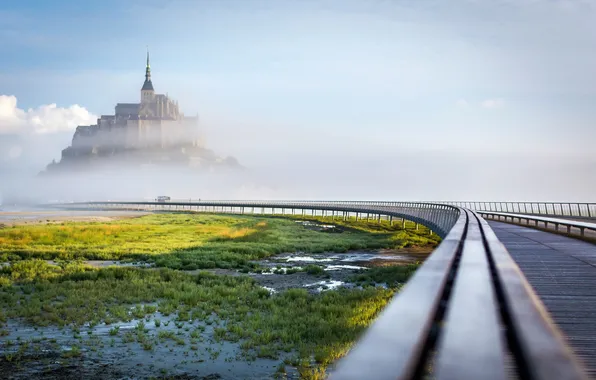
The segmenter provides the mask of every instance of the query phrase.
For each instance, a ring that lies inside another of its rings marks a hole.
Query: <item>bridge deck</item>
[[[488,222],[495,233],[511,254],[561,330],[566,334],[569,342],[579,357],[584,361],[590,375],[596,378],[596,245],[571,238],[525,227],[497,222]]]

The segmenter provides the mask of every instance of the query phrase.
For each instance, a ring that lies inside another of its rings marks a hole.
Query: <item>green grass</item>
[[[417,264],[398,265],[390,266],[376,267],[365,270],[361,270],[356,274],[347,279],[348,281],[364,286],[369,285],[384,284],[390,287],[397,288],[407,281],[414,273],[420,264],[416,263]]]
[[[276,359],[298,367],[301,378],[309,379],[324,378],[325,369],[331,362],[344,355],[360,334],[413,272],[416,265],[376,268],[355,275],[352,279],[363,288],[333,290],[311,295],[304,289],[292,289],[272,295],[248,276],[220,276],[204,272],[191,274],[177,269],[240,268],[245,272],[260,269],[250,261],[280,253],[301,251],[306,253],[339,252],[361,249],[422,247],[429,251],[438,244],[439,238],[428,234],[427,228],[402,230],[401,223],[332,220],[321,217],[299,217],[304,220],[315,220],[340,226],[338,233],[323,232],[304,226],[293,218],[182,214],[159,214],[107,223],[75,223],[17,226],[0,230],[0,260],[14,259],[13,265],[0,268],[0,329],[10,319],[23,321],[36,327],[51,326],[70,327],[75,337],[81,341],[81,327],[135,320],[137,328],[124,332],[113,326],[107,334],[113,345],[116,339],[152,352],[157,344],[178,346],[194,352],[206,329],[213,328],[213,340],[238,342],[246,360],[262,357]],[[71,259],[123,259],[152,261],[161,268],[156,270],[116,267],[97,269]],[[310,265],[301,270],[314,275],[325,275],[322,266]],[[74,347],[65,357],[79,356],[82,352]],[[385,282],[389,288],[365,286]],[[47,259],[57,260],[56,265],[48,264]],[[220,351],[212,351],[211,356],[216,358]],[[157,329],[150,330],[152,319]]]
[[[294,352],[298,363],[304,371],[326,366],[344,354],[356,338],[394,294],[394,290],[372,288],[331,291],[318,295],[309,294],[305,289],[292,289],[277,295],[271,295],[248,277],[219,276],[205,272],[193,275],[169,269],[153,270],[130,268],[81,269],[75,273],[37,260],[28,265],[21,265],[18,270],[3,270],[0,275],[11,283],[0,292],[0,309],[7,318],[21,318],[35,326],[59,325],[81,326],[87,322],[126,321],[162,310],[190,315],[196,320],[226,321],[224,325],[215,328],[215,339],[239,342],[246,356],[278,358],[285,353]],[[121,337],[125,343],[138,342],[145,350],[152,350],[155,343],[142,321]],[[170,339],[182,346],[186,341],[170,331],[159,331],[157,337],[161,341]],[[35,276],[28,274],[20,276],[14,274],[27,268],[39,268],[45,265],[50,277],[38,271]],[[158,301],[158,308],[138,308],[135,316],[129,306]],[[114,328],[109,335],[118,335],[118,329]],[[190,332],[188,338],[197,338],[196,333]],[[309,363],[312,359],[317,363],[313,368]]]
[[[257,267],[249,261],[265,258],[275,254],[300,251],[310,253],[319,253],[328,251],[341,252],[363,249],[418,247],[435,247],[440,238],[428,235],[428,230],[403,230],[398,222],[392,226],[385,222],[346,221],[336,220],[332,222],[345,228],[342,233],[322,232],[307,228],[290,218],[283,218],[194,214],[160,214],[105,223],[73,223],[17,226],[0,230],[0,260],[41,258],[46,259],[99,259],[103,260],[122,259],[150,261],[161,267],[189,270],[213,268],[245,268],[249,270]],[[315,217],[300,217],[329,223],[331,218]]]

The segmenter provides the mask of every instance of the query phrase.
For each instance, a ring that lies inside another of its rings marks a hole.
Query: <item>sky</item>
[[[116,102],[138,102],[147,46],[151,53],[152,80],[157,92],[167,93],[178,100],[185,114],[199,114],[210,147],[220,154],[234,156],[255,175],[236,186],[259,189],[252,193],[200,188],[183,190],[184,196],[204,193],[234,197],[322,198],[327,199],[547,200],[595,201],[592,190],[596,184],[596,2],[589,0],[408,0],[135,0],[69,1],[2,0],[0,7],[0,186],[10,182],[13,189],[57,158],[68,144],[77,125],[91,124],[101,114],[112,114]]]

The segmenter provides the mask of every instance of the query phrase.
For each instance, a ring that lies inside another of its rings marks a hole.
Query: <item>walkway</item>
[[[513,257],[561,330],[567,335],[569,342],[579,357],[583,359],[590,375],[596,378],[596,245],[571,238],[525,227],[497,222],[488,222]]]

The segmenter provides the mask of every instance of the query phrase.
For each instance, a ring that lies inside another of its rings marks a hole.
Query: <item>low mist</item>
[[[4,134],[0,134],[0,195],[4,204],[36,204],[57,201],[130,200],[148,200],[164,194],[176,199],[235,199],[374,200],[481,200],[594,201],[591,189],[596,186],[596,160],[587,155],[545,154],[531,150],[495,149],[487,141],[474,143],[475,150],[465,149],[469,144],[455,145],[439,150],[440,141],[429,140],[427,146],[410,138],[411,144],[399,139],[388,143],[380,136],[372,137],[363,133],[362,143],[355,143],[351,136],[328,133],[303,133],[294,128],[254,126],[247,127],[241,123],[218,123],[214,118],[203,120],[199,128],[207,136],[206,147],[221,157],[234,156],[242,167],[234,168],[205,165],[191,168],[187,165],[129,162],[121,156],[111,156],[105,165],[84,165],[49,175],[40,175],[53,160],[59,163],[62,150],[70,146],[76,126],[94,118],[84,108],[77,106],[84,114],[78,119],[64,109],[54,107],[45,117],[23,117],[27,112],[13,107],[12,114],[20,117],[18,126],[9,128],[6,107],[4,113]],[[45,125],[43,133],[37,132],[32,124]],[[70,125],[70,129],[64,130],[51,125]]]
[[[373,200],[517,200],[550,201],[585,201],[593,199],[591,190],[596,184],[596,162],[537,158],[460,156],[444,154],[406,155],[396,153],[388,157],[369,158],[357,155],[328,157],[323,155],[293,156],[276,156],[266,159],[257,155],[249,158],[255,161],[260,160],[260,164],[239,169],[202,170],[176,166],[162,167],[148,165],[141,167],[121,167],[92,172],[63,173],[51,176],[37,176],[29,162],[19,170],[16,166],[3,171],[0,189],[5,204],[10,202],[30,204],[60,201],[125,200],[150,200],[159,195],[166,195],[176,199],[236,199]]]

